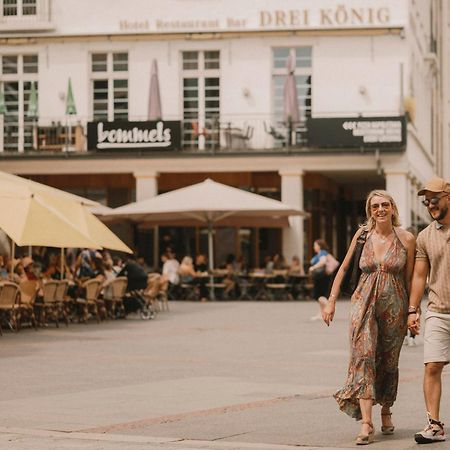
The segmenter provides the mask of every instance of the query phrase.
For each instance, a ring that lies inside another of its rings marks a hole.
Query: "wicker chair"
[[[128,282],[127,277],[118,277],[107,282],[103,286],[103,298],[108,315],[112,318],[125,317],[125,311],[123,302],[123,298],[126,292]]]
[[[98,324],[102,317],[106,317],[106,309],[103,300],[100,300],[99,297],[102,285],[102,281],[98,279],[91,279],[82,284],[85,292],[85,296],[77,298],[76,302],[80,307],[79,319],[86,324],[90,313],[96,318]]]
[[[21,327],[23,322],[28,320],[37,331],[37,322],[34,310],[36,297],[39,290],[39,282],[34,280],[29,280],[27,281],[23,281],[19,284],[20,294],[20,298],[18,307],[20,314],[19,320],[17,325],[19,330]]]
[[[47,318],[50,317],[55,323],[57,328],[59,328],[60,305],[56,297],[56,291],[60,281],[54,280],[45,281],[42,287],[42,299],[43,301],[42,306],[41,323],[43,324],[47,323]]]
[[[8,282],[3,282],[0,286],[1,289],[0,294],[0,335],[2,335],[2,326],[1,326],[4,321],[7,323],[11,330],[17,332],[18,330],[17,325],[19,318],[20,314],[17,301],[19,296],[19,287],[16,283]]]
[[[62,280],[58,282],[55,294],[55,299],[58,304],[60,317],[62,317],[68,327],[69,321],[69,317],[71,314],[71,309],[72,301],[67,297],[67,293],[69,286],[69,282],[66,280]]]

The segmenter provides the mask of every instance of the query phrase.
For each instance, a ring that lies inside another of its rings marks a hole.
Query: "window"
[[[219,146],[220,88],[220,51],[215,51],[184,51],[182,55],[183,79],[183,148],[209,149],[213,150]]]
[[[37,14],[37,0],[3,0],[3,16],[29,16]]]
[[[273,63],[272,67],[273,75],[273,110],[275,118],[275,122],[283,122],[284,100],[283,96],[285,79],[287,75],[287,70],[286,66],[289,55],[292,51],[295,56],[295,75],[300,117],[300,124],[297,124],[296,131],[296,144],[301,144],[303,141],[302,135],[304,135],[305,127],[304,123],[311,114],[312,84],[312,47],[298,47],[294,48],[273,48]]]
[[[95,53],[91,55],[92,102],[93,120],[98,121],[128,120],[128,53],[124,52],[118,53]]]
[[[32,83],[34,83],[37,93],[39,96],[38,73],[38,54],[30,54],[28,55],[4,55],[0,56],[0,65],[1,69],[0,78],[0,88],[3,92],[6,110],[4,116],[3,147],[5,151],[16,151],[21,152],[34,149],[36,145],[38,116],[30,117],[29,113],[30,97]]]

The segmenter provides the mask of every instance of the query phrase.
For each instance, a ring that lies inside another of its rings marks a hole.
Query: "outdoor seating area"
[[[78,270],[73,275],[71,270],[66,275],[68,279],[59,280],[60,272],[48,270],[39,273],[38,265],[32,263],[29,256],[15,261],[15,267],[22,266],[22,259],[30,261],[26,266],[26,270],[20,277],[15,269],[12,282],[9,275],[1,274],[7,278],[0,280],[0,336],[6,330],[18,333],[24,326],[36,329],[52,326],[59,328],[61,323],[69,326],[76,323],[85,324],[91,322],[99,324],[107,320],[125,319],[133,313],[139,318],[147,320],[155,317],[156,313],[169,310],[167,299],[167,284],[161,283],[162,277],[157,273],[151,273],[145,276],[142,289],[128,289],[129,283],[127,276],[110,277],[107,281],[106,272],[92,274],[94,278],[88,278]],[[97,252],[95,258],[102,256]],[[8,264],[7,257],[3,259]],[[98,260],[93,265],[98,264]]]
[[[259,269],[246,273],[235,273],[224,270],[215,270],[211,273],[199,274],[189,281],[178,284],[169,284],[168,297],[172,300],[187,300],[191,301],[208,300],[244,300],[257,301],[264,300],[268,301],[281,300],[310,300],[312,296],[312,281],[309,275],[290,274],[288,270],[281,270],[268,273]],[[206,296],[202,297],[201,290],[202,284],[206,289]]]

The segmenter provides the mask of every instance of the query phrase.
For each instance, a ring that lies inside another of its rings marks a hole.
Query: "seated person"
[[[8,256],[6,256],[0,255],[0,279],[5,280],[9,279],[9,275],[7,267],[8,260]]]
[[[21,259],[18,259],[14,261],[14,263],[13,282],[19,284],[23,281],[27,281],[28,279]]]
[[[300,277],[304,277],[305,275],[303,264],[302,265],[299,258],[296,254],[292,257],[292,261],[288,271],[288,283],[290,286],[290,293],[294,299],[298,298],[300,293],[302,292],[302,284]]]
[[[163,254],[161,258],[163,263],[161,285],[163,290],[164,290],[170,294],[174,294],[177,290],[180,280],[179,270],[180,264],[177,260],[174,253],[170,250]]]
[[[204,277],[199,276],[208,272],[208,268],[206,255],[202,254],[197,254],[195,262],[195,268],[197,275],[197,277],[194,282],[198,285],[201,299],[204,302],[207,298],[209,293],[206,284],[210,281]]]
[[[273,261],[273,269],[276,270],[283,270],[287,268],[287,265],[284,256],[281,254],[275,254],[272,261]]]
[[[207,259],[205,255],[203,254],[199,254],[196,256],[195,265],[195,269],[197,273],[204,273],[208,271]]]
[[[288,271],[289,275],[293,275],[304,276],[305,274],[304,268],[300,261],[299,257],[295,254],[292,258],[292,261]]]
[[[197,275],[196,271],[194,267],[192,258],[189,256],[185,256],[182,260],[180,265],[178,271],[180,277],[180,281],[183,283],[191,283]]]
[[[49,263],[46,270],[44,271],[43,276],[44,278],[48,279],[61,280],[61,254],[56,254],[52,253],[49,257]],[[64,261],[64,278],[71,278],[71,272],[69,268]]]
[[[122,268],[117,275],[117,277],[126,276],[128,281],[127,291],[141,290],[141,289],[145,290],[147,286],[147,280],[148,276],[144,269],[135,259],[134,255],[129,255],[128,259]]]
[[[36,273],[36,268],[33,259],[29,256],[27,256],[22,259],[22,263],[28,280],[38,280],[38,277]]]

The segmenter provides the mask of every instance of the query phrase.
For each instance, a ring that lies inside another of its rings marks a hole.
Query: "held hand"
[[[322,296],[319,300],[319,301],[321,308],[322,317],[327,326],[329,326],[332,321],[334,317],[335,311],[335,305],[334,301],[325,300],[324,296],[322,301]]]
[[[414,313],[416,314],[410,314],[408,317],[408,323],[407,321],[408,328],[411,332],[417,335],[420,331],[420,317],[419,313]]]

